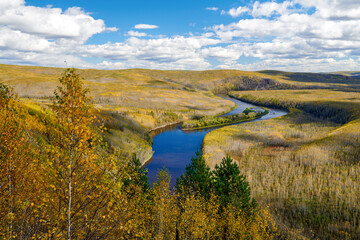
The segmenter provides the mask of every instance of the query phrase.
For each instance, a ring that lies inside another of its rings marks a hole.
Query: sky
[[[57,67],[93,68],[102,69],[121,69],[134,68],[196,70],[219,69],[235,69],[252,71],[268,69],[290,71],[317,72],[352,71],[360,71],[360,0],[303,0],[269,1],[235,0],[105,0],[0,0],[0,63]]]

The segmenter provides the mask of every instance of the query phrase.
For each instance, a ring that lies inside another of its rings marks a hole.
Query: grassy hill
[[[360,72],[358,71],[342,71],[338,72],[334,72],[334,74],[337,74],[346,76],[350,76],[356,78],[360,78]]]
[[[220,90],[226,84],[233,83],[237,83],[236,88],[242,88],[242,90],[261,89],[298,88],[327,88],[345,86],[350,86],[359,84],[359,80],[348,75],[342,74],[291,73],[290,72],[270,71],[251,72],[234,70],[183,71],[171,71],[140,69],[110,70],[78,69],[78,73],[84,78],[86,83],[93,92],[93,95],[106,94],[107,92],[133,90],[155,89],[177,90],[184,91],[207,91]],[[0,81],[14,86],[20,95],[24,96],[28,95],[34,97],[45,97],[52,94],[52,89],[56,86],[58,77],[65,70],[61,68],[37,67],[30,66],[0,65]]]
[[[315,83],[338,84],[338,87],[342,85],[344,86],[348,85],[350,86],[360,88],[360,79],[356,77],[360,76],[359,72],[353,72],[355,73],[347,72],[346,75],[344,71],[343,75],[341,72],[335,73],[310,73],[292,72],[272,71],[266,70],[268,71],[261,71],[259,72],[274,76],[279,76],[283,78],[288,80],[298,82]],[[331,85],[333,87],[337,85]]]
[[[119,146],[127,146],[129,142],[134,143],[138,142],[139,130],[133,129],[142,129],[140,135],[143,135],[151,129],[168,124],[205,115],[215,115],[228,110],[235,105],[231,102],[213,95],[219,93],[227,93],[234,90],[251,90],[325,88],[355,88],[360,80],[350,76],[326,74],[300,73],[293,73],[274,71],[251,72],[234,70],[182,71],[170,71],[139,69],[111,70],[78,69],[77,71],[84,79],[84,84],[90,91],[97,108],[101,110],[105,116],[118,115],[114,118],[106,117],[109,126],[117,126],[109,137],[112,143]],[[47,106],[53,97],[53,92],[58,84],[58,78],[64,72],[64,68],[56,68],[28,66],[0,65],[0,82],[12,86],[21,98]],[[129,130],[127,135],[131,139],[123,139],[117,128]],[[109,122],[109,119],[121,119],[121,124]],[[137,150],[139,155],[149,156],[149,150],[145,155]],[[129,127],[137,125],[137,128]]]
[[[181,119],[186,119],[196,115],[214,115],[227,110],[232,106],[230,102],[217,97],[212,93],[226,93],[235,90],[297,89],[315,88],[339,88],[344,89],[355,88],[359,86],[360,80],[354,77],[336,74],[294,73],[275,71],[248,72],[244,71],[232,70],[184,71],[168,71],[141,69],[109,70],[78,69],[78,73],[84,78],[85,86],[89,88],[98,108],[114,111],[126,112],[139,123],[150,129],[159,126]],[[38,102],[47,103],[58,83],[58,78],[65,69],[59,68],[8,65],[0,65],[0,82],[13,86],[20,97],[33,99]]]

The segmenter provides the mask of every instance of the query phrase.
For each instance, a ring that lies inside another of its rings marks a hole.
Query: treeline
[[[340,101],[310,101],[308,102],[294,101],[290,99],[285,101],[274,98],[267,98],[257,97],[253,95],[249,94],[239,94],[235,92],[230,92],[229,96],[243,101],[261,105],[272,108],[278,108],[287,110],[291,108],[295,108],[300,109],[316,117],[323,119],[332,121],[337,123],[344,124],[357,119],[360,118],[360,111],[357,103],[348,102]]]
[[[272,239],[275,235],[275,229],[271,220],[266,211],[260,209],[250,195],[250,188],[244,177],[240,173],[238,166],[228,157],[212,172],[206,166],[202,156],[198,153],[187,168],[185,173],[178,181],[174,192],[170,187],[170,177],[166,171],[160,171],[153,187],[149,185],[146,171],[141,166],[139,159],[135,156],[131,159],[124,159],[116,150],[109,147],[102,137],[102,132],[106,130],[97,122],[96,111],[92,106],[87,89],[83,88],[79,75],[72,69],[67,69],[62,77],[50,109],[33,110],[23,105],[10,87],[0,84],[0,239],[176,239]]]
[[[270,78],[266,78],[255,76],[235,76],[233,77],[226,78],[215,84],[212,91],[216,93],[228,94],[231,91],[257,90],[282,89],[293,89],[298,87],[296,85],[286,84],[275,80]]]
[[[269,113],[269,110],[265,108],[260,111],[254,111],[254,110],[250,108],[246,108],[243,112],[243,113],[226,116],[212,117],[203,117],[199,119],[185,121],[182,125],[182,129],[185,130],[201,129],[214,127],[219,126],[223,126],[241,122],[250,121],[261,117]]]

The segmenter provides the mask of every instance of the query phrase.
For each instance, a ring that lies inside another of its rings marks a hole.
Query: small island
[[[250,121],[261,117],[269,113],[269,109],[260,107],[250,107],[252,108],[247,108],[241,113],[227,116],[209,117],[202,117],[198,119],[189,120],[182,123],[182,130],[186,131],[189,130],[193,130],[209,128],[228,125],[243,122]]]

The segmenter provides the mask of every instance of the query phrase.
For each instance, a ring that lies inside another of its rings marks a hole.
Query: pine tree
[[[210,197],[212,181],[210,168],[207,166],[201,152],[197,151],[194,157],[191,158],[191,163],[185,167],[185,172],[177,181],[176,186],[176,190],[180,195],[197,194],[208,199]]]
[[[221,208],[225,209],[230,205],[232,205],[238,209],[249,214],[250,214],[252,210],[256,208],[257,205],[255,200],[251,198],[251,193],[249,185],[246,181],[244,175],[241,175],[240,170],[237,164],[233,161],[229,155],[227,155],[220,164],[215,166],[214,175],[214,186],[215,194],[219,197],[220,203]]]
[[[140,188],[143,193],[146,193],[150,191],[150,185],[148,181],[147,170],[142,167],[141,163],[139,158],[134,154],[130,161],[127,163],[126,170],[128,176],[123,179],[124,187],[125,188],[135,187],[135,186]],[[128,193],[131,194],[131,190],[128,189]]]
[[[139,159],[136,155],[132,155],[134,156],[128,162],[125,167],[125,175],[122,179],[123,185],[121,189],[122,193],[125,194],[127,203],[128,215],[129,220],[126,225],[126,231],[122,232],[124,239],[132,239],[137,238],[150,239],[152,235],[152,228],[151,224],[152,220],[152,210],[154,205],[153,198],[153,189],[151,189],[148,180],[147,173],[146,169],[142,168],[141,163]]]

